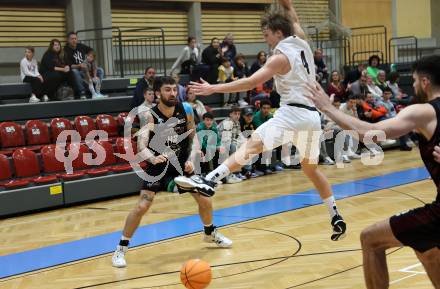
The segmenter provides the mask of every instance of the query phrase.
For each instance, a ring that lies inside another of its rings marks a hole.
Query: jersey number
[[[304,66],[308,74],[310,74],[309,64],[308,63],[305,56],[305,52],[303,51],[301,51],[301,59]]]

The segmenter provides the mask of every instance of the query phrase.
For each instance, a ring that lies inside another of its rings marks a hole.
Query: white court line
[[[416,271],[410,270],[423,265],[421,263],[417,263],[401,269],[397,271],[399,272],[408,273],[412,273],[412,274],[390,282],[390,285],[393,284],[397,283],[406,279],[413,277],[417,275],[423,275],[427,273],[423,271]]]

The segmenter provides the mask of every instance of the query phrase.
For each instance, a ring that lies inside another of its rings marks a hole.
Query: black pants
[[[61,72],[57,71],[53,71],[45,74],[43,77],[45,81],[45,91],[48,96],[51,100],[55,100],[56,98],[56,92],[59,86],[68,80],[68,74],[66,73]]]
[[[40,99],[43,95],[44,93],[44,89],[43,84],[38,77],[34,77],[26,76],[23,80],[23,82],[30,83],[32,89],[32,93],[36,95],[36,97]]]

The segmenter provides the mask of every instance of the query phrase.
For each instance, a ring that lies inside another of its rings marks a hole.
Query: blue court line
[[[0,278],[4,278],[88,258],[112,252],[118,242],[121,235],[121,231],[110,233],[22,252],[0,256]],[[215,225],[224,226],[315,205],[323,203],[315,190],[308,190],[297,194],[291,194],[217,210],[215,212]],[[429,178],[428,172],[422,167],[392,173],[381,176],[373,177],[339,184],[332,186],[336,199],[341,199],[423,180]],[[148,244],[199,232],[202,225],[198,215],[192,215],[139,227],[131,243],[132,247]]]

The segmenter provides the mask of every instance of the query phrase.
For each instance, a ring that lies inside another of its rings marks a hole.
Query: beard
[[[427,103],[428,101],[428,97],[427,92],[426,94],[420,86],[418,87],[416,87],[415,92],[416,96],[415,98],[415,102],[420,104]]]
[[[172,107],[176,106],[177,102],[177,98],[169,99],[167,99],[161,98],[161,101],[164,105],[168,107]]]

